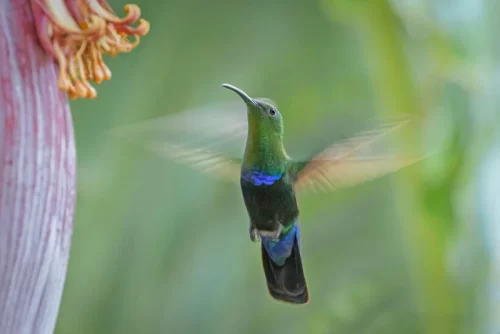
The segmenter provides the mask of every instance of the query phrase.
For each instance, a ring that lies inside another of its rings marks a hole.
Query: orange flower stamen
[[[60,89],[68,92],[70,98],[85,98],[94,99],[97,95],[96,89],[89,83],[89,79],[98,84],[111,78],[111,72],[104,62],[102,56],[104,54],[115,56],[119,53],[132,51],[139,43],[140,37],[149,33],[150,25],[145,19],[139,19],[141,13],[139,6],[128,4],[124,8],[126,16],[119,19],[105,0],[31,0],[38,34],[42,46],[47,53],[56,59],[60,68],[58,83]],[[134,37],[133,43],[128,39],[129,35]],[[138,21],[138,26],[130,26]]]

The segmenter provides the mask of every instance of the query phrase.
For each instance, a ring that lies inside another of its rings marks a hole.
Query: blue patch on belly
[[[278,180],[283,176],[283,173],[275,174],[270,174],[266,173],[256,170],[248,170],[250,171],[246,171],[242,172],[241,177],[243,179],[246,181],[250,182],[255,185],[259,186],[260,185],[271,185]]]

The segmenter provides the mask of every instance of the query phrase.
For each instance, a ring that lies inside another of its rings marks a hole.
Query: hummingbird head
[[[223,84],[222,86],[235,92],[241,97],[247,106],[248,119],[250,132],[257,131],[261,134],[267,134],[267,137],[272,137],[276,136],[281,137],[283,136],[283,120],[281,115],[277,108],[269,103],[257,100],[252,98],[242,90],[229,84]]]

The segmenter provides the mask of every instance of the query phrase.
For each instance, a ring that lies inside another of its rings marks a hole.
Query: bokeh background
[[[500,241],[498,200],[500,193],[499,82],[500,48],[498,44],[500,4],[497,0],[337,0],[307,1],[149,0],[138,2],[152,29],[135,51],[108,61],[114,79],[99,86],[98,100],[72,102],[78,153],[78,188],[76,217],[69,269],[56,334],[165,333],[395,333],[399,334],[500,333]],[[276,303],[267,293],[261,266],[259,246],[248,241],[248,221],[238,185],[221,182],[109,135],[109,129],[220,102],[237,100],[237,96],[219,87],[225,81],[236,85],[254,96],[267,96],[276,101],[285,118],[287,148],[292,153],[307,152],[366,128],[375,120],[406,114],[426,118],[426,131],[408,130],[399,135],[394,142],[403,147],[414,143],[441,153],[404,171],[349,189],[300,196],[303,258],[312,301],[306,307]],[[120,13],[125,1],[113,0],[109,3]]]

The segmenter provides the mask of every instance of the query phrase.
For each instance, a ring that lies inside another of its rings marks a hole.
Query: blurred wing
[[[373,151],[378,141],[390,133],[400,129],[408,120],[389,123],[384,126],[374,130],[364,132],[357,136],[336,144],[326,149],[314,157],[309,161],[296,163],[295,170],[297,189],[308,188],[326,191],[340,188],[353,186],[385,175],[396,171],[404,167],[414,163],[422,159],[422,157],[402,157],[398,155],[379,155],[373,156]]]
[[[170,159],[190,166],[202,172],[217,176],[223,180],[239,182],[241,163],[241,159],[232,159],[219,153],[203,148],[188,148],[178,144],[162,143],[149,143],[148,148],[160,156],[166,157]]]
[[[315,190],[320,190],[325,191],[354,186],[386,175],[424,159],[411,157],[406,158],[396,157],[374,157],[376,158],[351,159],[340,161],[328,161],[314,160],[299,176],[296,184],[298,188],[305,188],[309,187]]]
[[[226,180],[239,181],[241,158],[247,133],[247,120],[246,105],[241,101],[236,101],[209,105],[129,125],[123,126],[110,130],[111,134],[141,145],[159,156],[191,166],[198,170],[212,174]],[[273,103],[270,99],[258,98],[259,100]]]

